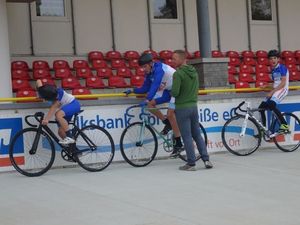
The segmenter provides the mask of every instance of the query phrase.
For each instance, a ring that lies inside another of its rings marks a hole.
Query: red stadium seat
[[[232,74],[228,74],[228,82],[231,84],[235,84],[237,81],[234,75]]]
[[[51,78],[44,78],[42,79],[41,80],[41,81],[43,85],[47,84],[56,86],[56,85],[53,79]]]
[[[92,94],[90,90],[85,88],[76,88],[72,90],[72,95],[80,95],[78,96],[83,95],[88,95]],[[98,98],[81,98],[83,99],[79,99],[82,100],[95,100]]]
[[[269,73],[270,71],[268,67],[268,66],[261,64],[257,64],[255,68],[255,72],[258,73]]]
[[[243,64],[241,64],[240,67],[240,73],[245,73],[254,74],[255,72],[252,66]]]
[[[146,50],[142,53],[151,53],[153,58],[153,59],[157,59],[158,57],[158,53],[156,51],[152,50]]]
[[[267,65],[271,65],[269,63],[269,59],[267,58],[257,58],[257,62],[258,64]]]
[[[294,57],[298,59],[300,58],[300,50],[296,50],[294,53]]]
[[[92,51],[88,53],[88,60],[91,62],[95,60],[103,60],[104,58],[103,53],[100,51]]]
[[[126,64],[124,60],[116,59],[117,60],[112,60],[111,63],[111,67],[114,69],[123,68],[121,67],[126,67]]]
[[[107,78],[113,76],[112,70],[109,68],[104,68],[100,69],[97,69],[97,76],[103,78]]]
[[[132,76],[130,82],[131,86],[134,87],[141,87],[143,85],[144,81],[144,76]]]
[[[33,70],[49,70],[50,68],[48,62],[43,60],[35,60],[34,62],[33,60],[32,66]]]
[[[281,57],[284,58],[290,57],[294,57],[294,52],[287,50],[281,52]]]
[[[97,89],[101,89],[106,87],[106,86],[103,81],[100,77],[89,77],[91,78],[87,78],[86,81],[86,87],[88,88]]]
[[[211,53],[211,54],[213,58],[217,58],[224,57],[224,55],[221,51],[217,50],[213,50]]]
[[[64,69],[56,69],[55,72],[54,77],[57,79],[61,79],[71,77],[73,76],[72,71],[71,73],[70,69],[66,68]]]
[[[195,51],[194,54],[194,58],[201,58],[201,53],[198,49],[198,51]]]
[[[250,84],[247,82],[246,82],[239,81],[235,83],[235,89],[246,88],[250,88]],[[240,93],[242,92],[246,93],[250,91],[236,91]]]
[[[126,83],[124,78],[122,77],[116,76],[112,76],[108,78],[108,84],[110,88],[125,88],[130,86]]]
[[[228,72],[229,74],[233,74],[233,75],[238,73],[236,69],[236,67],[228,65]]]
[[[240,58],[240,56],[238,52],[236,51],[227,51],[226,54],[227,57],[234,58]]]
[[[171,59],[173,54],[173,51],[169,50],[163,50],[159,52],[159,54],[160,58],[164,60],[167,59]]]
[[[289,71],[290,72],[297,71],[297,66],[294,64],[286,64],[286,66]]]
[[[272,81],[269,74],[268,73],[260,72],[258,73],[256,73],[256,81],[269,82],[271,82]]]
[[[297,62],[295,58],[293,57],[286,57],[284,61],[286,65],[287,64],[296,64]]]
[[[248,82],[250,83],[255,82],[255,81],[250,73],[245,73],[241,72],[239,75],[239,81],[242,82]]]
[[[130,69],[126,67],[122,67],[124,68],[118,68],[117,72],[117,76],[129,78],[132,76],[132,73]]]
[[[256,52],[256,57],[259,58],[268,58],[268,52],[264,50],[259,50],[257,51]]]
[[[239,58],[236,58],[232,57],[228,60],[230,60],[228,64],[231,66],[239,66],[240,64],[241,63]]]
[[[194,59],[194,58],[193,54],[189,53],[191,52],[185,51],[186,55],[186,58],[189,59]]]
[[[126,60],[139,59],[140,56],[138,52],[136,51],[127,51],[124,53],[124,57]]]
[[[255,86],[257,88],[263,88],[268,85],[268,83],[263,81],[256,81]]]
[[[137,76],[145,76],[145,70],[141,67],[137,68],[136,67],[135,74]]]
[[[256,66],[256,60],[254,58],[250,57],[244,57],[243,59],[243,63],[246,65]]]
[[[289,73],[289,80],[292,81],[300,81],[300,72],[298,71],[293,71]]]
[[[61,82],[61,84],[62,88],[66,89],[70,89],[81,88],[81,85],[78,79],[74,77],[70,77],[68,78],[63,78]]]
[[[19,60],[17,61],[13,61],[11,64],[11,70],[23,70],[27,71],[29,70],[29,66],[28,66],[27,62]]]
[[[49,70],[47,69],[36,69],[38,70],[34,70],[33,73],[33,79],[38,79],[47,78],[51,78],[51,74]]]
[[[89,65],[87,61],[85,60],[74,60],[73,63],[73,67],[75,70],[78,69],[85,68],[89,68]]]
[[[19,79],[15,80],[12,80],[12,88],[13,92],[16,92],[20,90],[32,90],[32,86],[31,88],[30,84],[28,80],[24,80]]]
[[[11,71],[12,75],[12,79],[18,79],[29,80],[31,79],[29,75],[28,71],[24,70],[13,70]]]
[[[76,72],[76,77],[79,78],[85,78],[92,77],[93,75],[93,74],[90,68],[79,68],[81,69],[77,69]]]
[[[18,98],[23,97],[37,97],[37,92],[33,90],[19,90],[16,94],[17,99]],[[42,101],[38,99],[37,99],[35,100],[19,100],[16,102],[33,102]]]
[[[108,51],[106,54],[106,59],[108,60],[112,60],[121,59],[122,57],[121,53],[118,51]]]
[[[54,70],[63,69],[70,69],[69,63],[67,61],[63,60],[55,60],[53,63],[53,68]]]
[[[103,68],[107,68],[108,66],[105,60],[97,59],[96,60],[92,60],[92,68],[95,69]]]
[[[242,53],[241,54],[243,58],[254,58],[255,56],[254,52],[253,52],[249,50],[245,50],[247,51],[242,51]]]
[[[129,68],[134,69],[138,68],[139,66],[138,59],[133,59],[129,61],[128,60],[128,64]]]

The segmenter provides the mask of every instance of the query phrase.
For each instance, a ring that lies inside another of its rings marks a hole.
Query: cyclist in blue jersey
[[[47,114],[44,118],[42,122],[43,125],[47,125],[50,119],[55,115],[55,117],[58,122],[59,127],[58,132],[59,136],[63,139],[58,143],[65,145],[76,143],[72,136],[72,132],[69,128],[68,122],[72,119],[73,115],[80,111],[80,105],[78,100],[76,100],[74,96],[66,92],[61,88],[56,88],[54,85],[42,84],[41,80],[37,80],[36,83],[37,89],[39,96],[47,101],[53,102],[52,103],[49,110]]]
[[[173,79],[173,73],[176,71],[170,66],[160,62],[154,62],[153,58],[151,53],[143,53],[139,59],[139,65],[145,70],[146,76],[145,80],[141,88],[135,88],[132,90],[128,90],[124,92],[127,95],[131,93],[140,94],[147,93],[145,101],[141,104],[146,105],[149,108],[156,108],[156,104],[157,105],[165,103],[169,103],[167,114],[167,116],[163,115],[159,110],[151,110],[151,113],[158,117],[166,125],[161,132],[165,136],[169,131],[173,129],[174,134],[175,138],[175,145],[171,157],[177,156],[179,151],[181,150],[183,146],[181,141],[180,132],[176,121],[175,112],[175,98],[171,96],[171,92]]]
[[[260,104],[259,108],[262,108],[270,110],[274,112],[279,120],[281,124],[278,133],[285,133],[289,132],[289,126],[288,126],[286,121],[279,110],[278,110],[277,106],[284,98],[288,93],[289,81],[289,72],[287,68],[283,64],[279,63],[280,55],[280,53],[276,50],[273,50],[269,51],[268,56],[272,70],[272,75],[271,75],[273,82],[273,87],[271,91],[267,93],[266,99]],[[266,125],[266,118],[265,111],[261,111],[262,122],[265,127]]]

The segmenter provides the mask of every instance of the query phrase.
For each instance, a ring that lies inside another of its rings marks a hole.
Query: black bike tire
[[[16,134],[13,138],[10,144],[9,151],[9,155],[12,166],[20,173],[26,176],[31,177],[35,177],[40,176],[47,172],[51,167],[53,164],[55,157],[55,148],[52,140],[47,133],[42,130],[40,131],[42,135],[44,135],[49,143],[51,148],[51,156],[50,160],[48,164],[45,168],[38,172],[32,173],[28,172],[24,170],[20,167],[17,164],[14,158],[14,146],[18,138],[22,135],[27,132],[39,132],[38,129],[39,128],[26,128],[16,133]]]
[[[282,151],[285,152],[292,152],[298,149],[300,145],[300,140],[299,143],[292,149],[287,149],[283,146],[281,146],[279,142],[278,142],[276,138],[273,138],[273,140],[275,144],[277,147],[278,148]],[[298,123],[299,125],[300,123],[300,121],[298,117],[292,113],[282,113],[283,116],[288,115],[294,118]],[[276,122],[274,122],[273,125],[272,130],[276,130],[273,128],[276,126]],[[277,117],[276,120],[277,122]]]
[[[208,139],[207,134],[205,129],[201,123],[199,123],[199,126],[201,130],[201,134],[203,134],[202,138],[204,135],[204,140],[206,144],[206,147],[208,143]],[[186,162],[187,162],[186,156],[185,156],[181,154],[179,154],[179,158]],[[200,154],[196,157],[196,161],[197,161],[202,158],[201,157],[201,156]]]
[[[96,172],[101,171],[108,167],[111,163],[114,157],[115,151],[115,147],[113,139],[110,134],[107,130],[99,126],[95,125],[90,125],[86,126],[81,129],[80,128],[80,132],[77,132],[75,136],[75,139],[76,141],[82,131],[83,132],[85,131],[83,130],[89,129],[91,128],[100,130],[103,134],[101,134],[107,136],[110,143],[111,149],[111,157],[103,167],[96,168],[92,168],[90,167],[80,160],[80,157],[77,156],[77,154],[73,154],[75,155],[73,156],[76,162],[84,169],[90,172]]]
[[[121,135],[120,142],[120,151],[125,161],[129,164],[134,167],[142,167],[146,166],[152,162],[155,157],[157,153],[158,147],[158,143],[156,135],[152,128],[148,125],[145,125],[145,129],[148,129],[152,135],[153,136],[154,144],[154,149],[151,157],[149,161],[148,161],[143,164],[136,164],[130,160],[127,156],[125,152],[123,141],[127,131],[132,127],[137,125],[140,126],[144,124],[141,122],[135,122],[126,127],[123,131]]]
[[[255,152],[259,147],[261,143],[262,135],[258,125],[255,120],[249,117],[248,119],[248,123],[250,120],[255,126],[259,135],[258,142],[255,148],[252,149],[252,150],[245,154],[241,154],[238,152],[237,152],[231,148],[230,147],[227,143],[226,139],[225,138],[226,127],[233,121],[241,118],[245,118],[245,116],[243,115],[237,115],[235,116],[234,116],[227,121],[225,123],[222,128],[221,135],[223,144],[228,151],[233,154],[239,156],[246,156],[251,154]]]

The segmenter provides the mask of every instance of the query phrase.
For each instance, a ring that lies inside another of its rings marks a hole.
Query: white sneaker
[[[64,138],[64,139],[59,141],[59,144],[66,145],[72,144],[75,143],[75,140],[69,137],[68,137]]]

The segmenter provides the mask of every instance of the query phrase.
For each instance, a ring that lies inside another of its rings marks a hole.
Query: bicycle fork
[[[139,135],[139,139],[137,140],[140,140],[136,142],[136,146],[138,147],[141,147],[143,145],[144,141],[144,135],[145,127],[145,123],[142,123],[142,125],[140,129]]]

